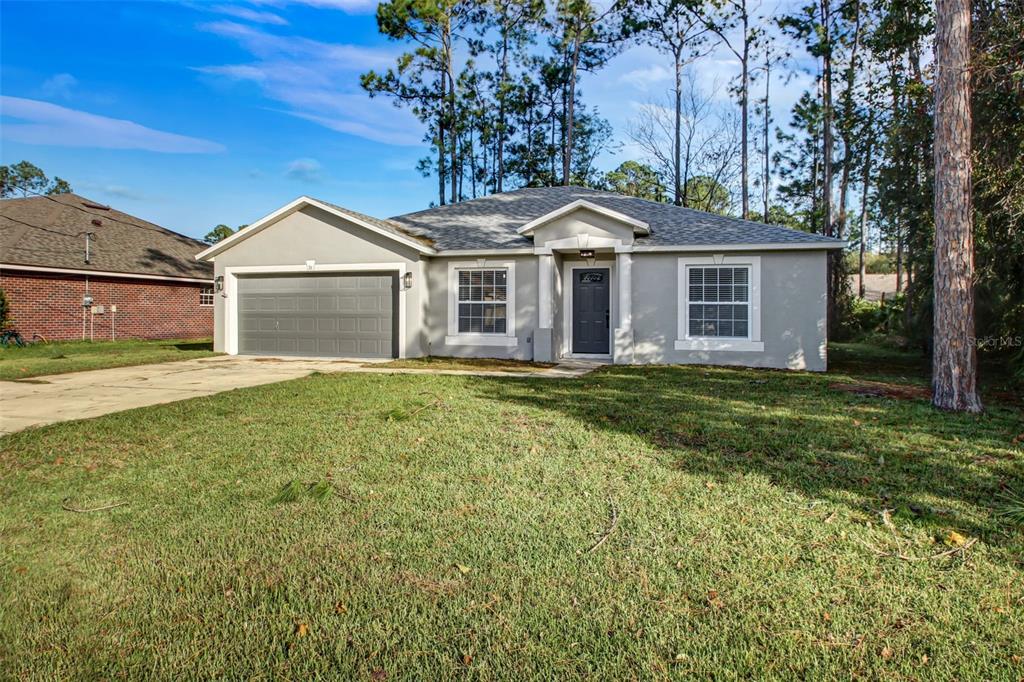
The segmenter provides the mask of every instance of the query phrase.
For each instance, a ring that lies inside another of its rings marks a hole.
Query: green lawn
[[[427,356],[427,357],[396,360],[384,363],[368,363],[366,367],[381,368],[392,368],[458,371],[495,371],[520,373],[535,372],[544,372],[557,364],[505,359],[471,358],[461,358],[441,356]]]
[[[0,347],[0,380],[10,380],[68,372],[155,363],[213,356],[212,341],[208,339],[186,340],[131,340],[108,342],[75,341],[71,342],[38,343],[23,347]]]
[[[984,416],[942,415],[920,400],[893,400],[832,390],[830,383],[859,381],[862,349],[847,347],[830,375],[697,367],[609,367],[578,380],[370,374],[323,375],[18,433],[0,440],[0,666],[11,678],[207,677],[312,679],[571,678],[631,679],[655,677],[932,680],[1017,680],[1024,675],[1024,531],[993,515],[1002,490],[1024,491],[1021,405],[991,401]],[[896,381],[915,367],[915,359],[876,354],[870,376]],[[299,482],[296,502],[273,502],[292,480]],[[83,509],[128,502],[104,511],[74,513],[61,506]],[[960,551],[951,530],[976,543]],[[304,492],[315,481],[329,495]]]

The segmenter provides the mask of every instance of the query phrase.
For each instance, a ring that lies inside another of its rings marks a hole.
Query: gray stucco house
[[[361,357],[471,356],[547,361],[570,357],[601,358],[618,363],[701,363],[826,370],[826,253],[845,244],[830,238],[585,188],[556,187],[523,189],[381,220],[303,196],[196,256],[215,265],[215,349],[232,354]]]

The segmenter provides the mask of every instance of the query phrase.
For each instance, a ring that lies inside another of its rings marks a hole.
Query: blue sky
[[[374,18],[375,3],[362,0],[262,0],[258,2],[2,2],[0,10],[0,164],[26,159],[69,181],[77,192],[191,236],[203,236],[213,225],[249,223],[304,193],[382,217],[425,208],[434,197],[436,181],[419,176],[414,164],[425,153],[420,126],[410,114],[384,100],[367,98],[357,83],[362,71],[390,66],[403,47],[379,37]],[[626,137],[626,125],[638,106],[662,94],[669,85],[666,60],[650,48],[635,47],[616,58],[604,71],[583,80],[584,100],[610,120],[624,147],[599,161],[607,169],[637,153]],[[701,62],[701,81],[725,84],[736,68],[723,54]],[[781,120],[807,79],[804,75],[775,86],[777,118]]]

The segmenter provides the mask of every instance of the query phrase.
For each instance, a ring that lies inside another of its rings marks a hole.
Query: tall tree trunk
[[[552,185],[557,184],[556,164],[557,152],[559,147],[556,143],[556,110],[553,102],[551,112],[551,124],[550,163],[550,182]]]
[[[833,220],[832,189],[833,177],[833,114],[832,91],[832,51],[830,30],[831,26],[831,0],[820,0],[822,34],[821,41],[824,47],[822,53],[823,141],[823,173],[822,184],[823,226],[826,235],[835,237],[835,226]],[[841,272],[839,260],[843,255],[841,249],[829,253],[828,263],[827,322],[830,333],[835,333],[838,322],[837,306],[838,286],[837,280]]]
[[[825,46],[822,57],[823,74],[822,79],[823,147],[822,158],[822,182],[823,224],[825,235],[833,236],[832,191],[833,169],[833,126],[832,95],[832,67],[830,37],[830,6],[831,0],[821,0],[821,15],[823,31],[822,41]]]
[[[445,124],[446,78],[443,72],[439,70],[439,87],[440,99],[437,110],[438,114],[437,118],[438,136],[438,169],[439,191],[439,205],[446,205],[446,188],[447,172],[445,158],[447,151],[445,142],[446,138],[445,134],[446,122]]]
[[[507,17],[503,20],[503,25],[501,37],[502,44],[501,51],[500,79],[499,88],[499,112],[498,123],[496,191],[500,194],[503,190],[504,168],[504,149],[507,126],[506,118],[507,112],[506,103],[508,84],[508,22]]]
[[[896,292],[899,293],[903,291],[903,285],[904,263],[903,257],[904,251],[904,243],[902,226],[899,226],[897,232],[896,259]]]
[[[571,185],[571,161],[573,148],[574,118],[576,86],[580,47],[578,38],[574,44],[569,78],[566,108],[566,114],[563,155],[563,173],[562,184],[566,186]]]
[[[741,62],[741,182],[742,217],[745,220],[749,219],[749,171],[748,167],[749,151],[749,51],[751,40],[749,35],[748,20],[745,2],[742,16],[743,38],[743,46]]]
[[[865,295],[865,277],[866,271],[865,258],[868,224],[868,202],[872,155],[872,143],[869,138],[866,148],[862,172],[862,191],[860,211],[860,230],[858,296],[863,299]],[[868,129],[869,135],[874,126],[869,124]],[[873,114],[869,120],[873,120]]]
[[[935,140],[934,145],[935,172],[934,331],[933,358],[933,403],[937,408],[978,413],[982,408],[977,383],[973,285],[974,255],[972,228],[971,168],[970,49],[970,0],[936,0]]]
[[[450,23],[445,23],[442,41],[445,66],[449,89],[447,102],[448,124],[450,128],[450,134],[451,144],[450,148],[451,196],[451,203],[458,203],[460,193],[460,171],[458,161],[456,102],[456,87],[453,68],[452,41]]]
[[[854,39],[846,72],[846,91],[843,96],[843,118],[842,137],[844,160],[840,183],[840,197],[839,216],[836,236],[842,240],[846,231],[848,218],[847,201],[852,163],[853,114],[854,94],[858,64],[858,57],[861,39],[861,7],[860,0],[854,0],[855,16]]]
[[[675,111],[674,116],[673,178],[674,192],[674,205],[679,206],[684,205],[681,166],[681,158],[682,154],[681,145],[682,94],[682,46],[678,45],[674,50],[675,85],[674,96]]]
[[[821,150],[819,142],[820,138],[819,132],[815,125],[814,137],[812,144],[812,158],[810,183],[811,199],[811,209],[812,231],[817,227],[818,214],[820,205],[819,192],[820,160],[820,154]],[[821,233],[824,234],[823,228]]]
[[[766,52],[765,73],[764,125],[763,137],[764,151],[763,186],[762,196],[763,202],[763,223],[769,223],[770,185],[771,174],[770,159],[770,87],[771,59]]]
[[[471,190],[472,198],[477,198],[477,163],[475,154],[473,138],[474,138],[473,129],[471,127],[468,133],[470,168]],[[486,146],[481,142],[481,146],[486,150]]]
[[[841,239],[846,235],[848,190],[850,179],[850,163],[849,154],[846,153],[840,179],[838,215],[834,232],[834,236]],[[849,133],[842,136],[844,148],[848,149],[851,143]]]

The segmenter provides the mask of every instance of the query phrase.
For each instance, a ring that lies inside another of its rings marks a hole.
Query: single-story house
[[[10,307],[10,326],[27,339],[55,340],[144,338],[149,339],[210,337],[213,331],[213,268],[209,263],[196,261],[195,256],[208,245],[76,194],[62,194],[0,200],[0,284]]]
[[[196,256],[215,265],[215,349],[233,354],[363,357],[469,356],[549,361],[565,358],[597,358],[620,363],[701,363],[826,370],[826,253],[845,244],[831,238],[575,186],[517,190],[386,219],[373,218],[309,196],[299,198]]]

